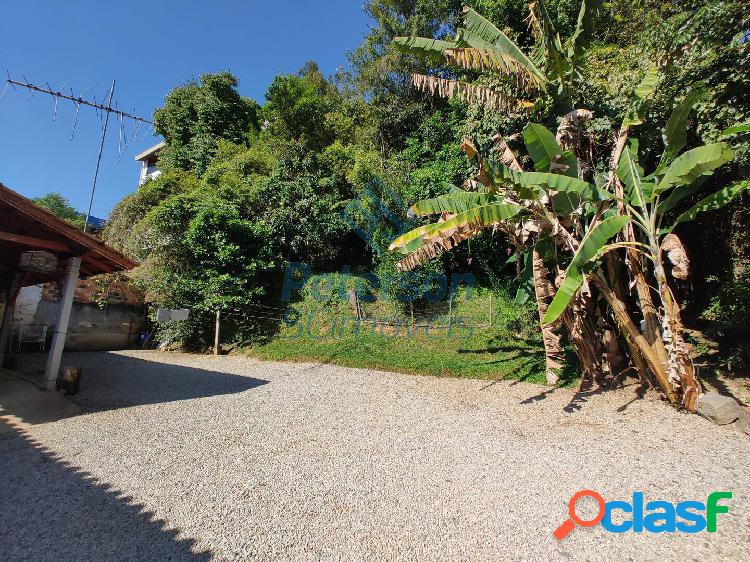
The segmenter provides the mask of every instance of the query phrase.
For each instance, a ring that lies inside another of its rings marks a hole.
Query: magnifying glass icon
[[[592,527],[598,525],[602,520],[605,514],[606,507],[604,498],[597,492],[590,490],[582,490],[575,494],[571,499],[569,503],[569,516],[571,517],[561,524],[553,533],[556,539],[559,541],[566,537],[577,525],[583,527]],[[598,513],[594,519],[588,520],[584,520],[577,516],[575,509],[576,504],[582,497],[590,497],[596,500],[599,506]]]

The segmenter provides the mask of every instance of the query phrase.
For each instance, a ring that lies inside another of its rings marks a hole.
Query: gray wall
[[[65,351],[99,351],[123,349],[138,343],[139,334],[145,327],[145,313],[143,306],[123,304],[106,304],[103,309],[94,303],[74,302],[65,346]],[[59,312],[59,302],[43,300],[38,304],[34,318],[34,324],[50,326],[48,336],[50,337]]]

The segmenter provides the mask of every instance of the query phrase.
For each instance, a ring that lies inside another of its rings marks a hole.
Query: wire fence
[[[366,325],[400,328],[406,327],[435,330],[450,329],[455,326],[470,328],[490,328],[493,324],[493,300],[491,292],[489,297],[473,305],[470,310],[466,310],[466,301],[455,301],[452,294],[447,301],[432,302],[428,301],[402,302],[386,300],[362,301],[354,295],[348,302],[320,303],[299,302],[273,306],[268,304],[247,304],[241,309],[226,310],[222,312],[226,319],[245,322],[254,320],[264,323],[277,323],[291,328],[301,322],[310,324],[316,321],[322,324],[329,323],[336,317],[340,323],[348,321]]]

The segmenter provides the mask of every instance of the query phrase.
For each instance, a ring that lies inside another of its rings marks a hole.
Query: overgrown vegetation
[[[104,238],[142,263],[135,276],[154,305],[193,309],[189,323],[162,327],[160,338],[199,349],[210,343],[216,309],[227,315],[226,343],[255,343],[253,352],[272,358],[325,358],[350,364],[406,369],[410,355],[420,371],[440,374],[444,369],[430,364],[430,355],[457,374],[491,376],[493,362],[465,353],[443,336],[423,341],[368,333],[346,333],[335,337],[290,339],[286,322],[257,310],[279,310],[287,265],[302,262],[314,273],[335,272],[380,280],[383,304],[410,320],[410,310],[428,300],[416,290],[437,275],[474,274],[479,288],[493,288],[501,305],[494,328],[472,332],[473,349],[500,350],[517,336],[500,319],[528,313],[527,289],[546,329],[521,336],[545,358],[535,378],[570,380],[571,362],[565,353],[566,337],[577,351],[581,372],[600,383],[611,383],[631,360],[644,377],[692,408],[695,382],[682,380],[691,352],[681,337],[682,325],[705,323],[737,364],[738,343],[749,338],[747,322],[730,327],[730,318],[747,318],[748,196],[740,180],[748,176],[748,130],[731,126],[750,122],[750,20],[741,1],[613,2],[475,0],[467,11],[454,0],[369,0],[364,6],[375,22],[362,45],[351,53],[352,70],[326,79],[314,63],[272,81],[262,106],[239,95],[237,78],[222,72],[175,88],[155,115],[156,129],[168,142],[159,162],[165,173],[123,200],[111,215]],[[410,258],[399,274],[388,244],[418,223],[405,212],[411,206],[418,216],[441,212],[447,220],[427,237],[425,230],[398,244]],[[687,279],[676,277],[674,260],[665,268],[662,254],[667,238],[679,240],[691,262]],[[703,204],[689,229],[683,213],[722,188],[725,206]],[[664,182],[672,167],[688,158],[691,171]],[[347,303],[315,303],[321,318]],[[456,220],[457,213],[477,212],[478,207],[492,207],[491,214]],[[718,158],[693,158],[697,150],[718,150]],[[312,306],[304,293],[291,308]],[[502,298],[497,290],[516,292],[517,299]],[[556,313],[566,330],[550,322]],[[668,238],[659,229],[675,225]],[[624,314],[611,314],[623,302]]]

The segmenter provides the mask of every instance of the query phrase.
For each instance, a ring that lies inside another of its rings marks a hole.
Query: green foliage
[[[449,334],[447,327],[447,313],[431,319],[432,328],[412,327],[409,311],[383,307],[383,303],[365,303],[366,310],[371,312],[371,317],[397,325],[375,325],[368,323],[358,323],[350,305],[341,301],[336,290],[332,291],[330,301],[317,300],[327,281],[319,288],[314,287],[320,280],[313,276],[305,287],[303,300],[293,305],[290,321],[282,326],[280,334],[271,341],[255,345],[245,350],[252,355],[267,360],[298,361],[333,361],[342,365],[428,375],[488,379],[504,378],[544,383],[544,356],[534,319],[533,306],[516,306],[511,298],[512,288],[507,283],[494,289],[474,288],[469,299],[464,291],[459,291],[453,301],[454,326]],[[334,274],[325,277],[342,283],[351,278]],[[493,309],[493,325],[488,327],[490,304]]]
[[[366,0],[364,10],[373,20],[373,24],[359,47],[350,54],[350,61],[354,69],[353,83],[358,91],[368,96],[371,102],[370,109],[374,133],[372,141],[377,148],[389,151],[402,149],[406,140],[419,126],[423,119],[438,109],[446,106],[445,102],[426,96],[412,88],[407,76],[411,72],[424,72],[428,70],[427,65],[421,61],[406,59],[393,50],[392,43],[394,37],[412,35],[443,38],[453,31],[462,7],[462,0]]]
[[[324,79],[315,63],[310,63],[300,71],[299,75],[277,76],[271,84],[266,94],[266,103],[263,109],[263,115],[269,124],[270,132],[278,137],[302,143],[311,150],[320,150],[332,143],[335,138],[335,131],[328,118],[338,95],[338,90]]]
[[[182,325],[168,326],[166,330],[178,328],[180,340],[189,345],[198,345],[210,336],[206,331],[216,311],[241,311],[264,295],[267,277],[279,264],[274,260],[275,251],[268,226],[263,223],[246,220],[242,215],[242,209],[233,201],[216,194],[197,191],[172,197],[148,212],[147,220],[155,238],[162,242],[151,253],[153,282],[148,289],[156,294],[161,305],[168,308],[191,308],[191,319]],[[238,337],[245,340],[252,332],[252,320],[239,316]]]
[[[43,196],[37,197],[32,199],[33,202],[51,212],[58,217],[67,221],[80,229],[84,227],[85,216],[73,208],[69,200],[59,193],[55,192],[51,192]]]
[[[724,343],[725,353],[740,361],[735,361],[735,365],[739,363],[750,364],[750,308],[750,265],[744,265],[738,264],[737,271],[727,282],[719,285],[717,292],[701,315],[702,319],[710,322],[710,332]],[[709,281],[718,284],[718,277],[712,277]]]
[[[417,301],[427,293],[440,290],[435,285],[436,280],[444,276],[445,271],[441,260],[437,259],[429,260],[420,267],[412,271],[404,272],[397,271],[395,267],[396,257],[390,254],[385,254],[380,260],[374,274],[379,278],[381,291],[392,301],[403,307],[408,303]]]
[[[154,237],[150,230],[146,216],[149,211],[171,197],[183,193],[197,189],[199,182],[191,173],[179,170],[164,172],[155,179],[148,181],[142,185],[132,194],[128,195],[119,202],[111,212],[103,233],[104,240],[110,245],[138,261],[147,259],[155,244]]]
[[[549,324],[556,321],[569,305],[573,297],[584,281],[583,274],[584,268],[592,261],[601,256],[606,249],[607,242],[614,236],[621,231],[630,220],[628,216],[613,216],[597,224],[585,234],[565,273],[565,279],[558,290],[543,319],[544,323]]]
[[[349,251],[362,247],[350,233],[350,227],[341,215],[345,205],[352,195],[351,186],[337,173],[328,174],[320,165],[316,158],[299,146],[293,146],[285,154],[272,174],[259,184],[257,206],[254,212],[260,214],[269,226],[271,235],[279,242],[287,260],[306,262],[314,268],[326,267],[331,263],[338,263]]]
[[[258,129],[259,109],[257,102],[240,96],[237,90],[238,80],[227,71],[216,74],[203,74],[198,82],[193,81],[174,89],[167,95],[164,106],[154,111],[154,124],[156,132],[164,137],[168,145],[159,155],[160,167],[165,170],[179,169],[193,171],[199,176],[204,172],[217,149],[218,142],[222,139],[239,144],[245,144],[248,134]]]

